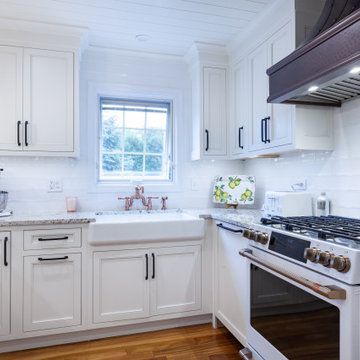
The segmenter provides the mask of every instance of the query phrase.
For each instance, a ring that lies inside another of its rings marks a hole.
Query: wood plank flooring
[[[213,329],[210,324],[205,324],[146,333],[123,336],[91,341],[16,352],[3,354],[0,354],[0,360],[119,360],[226,360],[241,359],[237,352],[243,347],[225,328]]]

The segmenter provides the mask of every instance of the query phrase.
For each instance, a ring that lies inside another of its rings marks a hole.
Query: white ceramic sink
[[[89,224],[89,242],[93,245],[104,245],[141,242],[147,242],[168,241],[179,240],[177,241],[200,239],[204,237],[204,220],[181,212],[165,212],[143,213],[130,212],[132,213],[103,214],[96,216],[96,222]]]

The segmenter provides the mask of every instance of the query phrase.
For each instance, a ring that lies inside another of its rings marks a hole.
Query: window
[[[111,181],[128,180],[134,178],[146,180],[172,180],[171,162],[172,158],[171,147],[171,102],[155,101],[141,101],[124,99],[102,98],[100,100],[100,140],[99,163],[99,181]]]

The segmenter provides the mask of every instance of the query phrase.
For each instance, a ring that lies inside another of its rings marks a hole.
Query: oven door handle
[[[306,287],[319,294],[329,299],[344,300],[346,299],[346,290],[339,288],[335,286],[325,286],[311,281],[298,275],[288,271],[269,262],[263,259],[261,259],[253,255],[252,249],[243,249],[238,253],[242,256],[264,267],[285,277]]]

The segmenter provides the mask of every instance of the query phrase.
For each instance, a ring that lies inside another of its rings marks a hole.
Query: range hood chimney
[[[274,103],[304,104],[309,105],[340,106],[344,102],[360,96],[360,0],[327,0],[320,17],[309,37],[291,54],[267,70],[269,77],[269,87],[270,95],[267,102]]]

